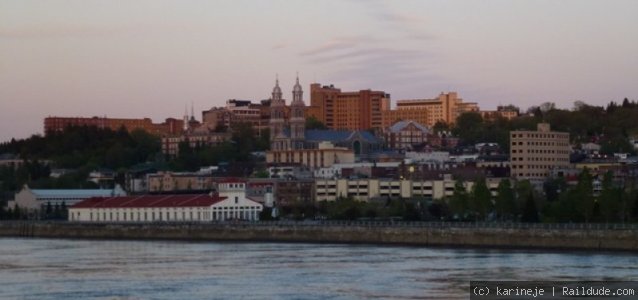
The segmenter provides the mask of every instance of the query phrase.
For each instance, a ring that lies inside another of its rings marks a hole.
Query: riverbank
[[[150,224],[119,224],[52,222],[0,222],[0,237],[66,238],[87,239],[127,239],[131,240],[144,239],[210,241],[259,241],[282,242],[386,244],[424,246],[503,248],[622,251],[638,251],[638,230],[632,227],[619,229],[584,226],[580,229],[547,226],[538,228],[522,226],[473,227],[388,224],[360,223],[347,223],[339,225],[308,224],[300,223],[227,223],[205,224],[172,224],[168,223]]]

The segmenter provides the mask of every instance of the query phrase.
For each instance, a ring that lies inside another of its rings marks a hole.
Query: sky
[[[638,100],[638,1],[535,0],[523,1],[462,1],[298,0],[133,1],[89,0],[65,1],[0,0],[0,142],[42,133],[44,118],[48,116],[102,116],[124,118],[148,117],[159,123],[168,117],[183,117],[185,106],[194,106],[196,117],[201,119],[201,111],[223,105],[227,99],[261,100],[269,98],[277,74],[286,98],[290,99],[296,72],[305,91],[304,100],[309,103],[309,83],[333,84],[345,91],[366,89],[381,90],[391,94],[392,100],[436,97],[440,92],[455,91],[466,101],[478,102],[482,109],[493,109],[500,104],[514,104],[523,108],[544,102],[555,102],[558,107],[570,108],[576,100],[599,105],[628,98]]]

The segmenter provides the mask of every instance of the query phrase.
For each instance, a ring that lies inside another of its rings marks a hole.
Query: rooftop
[[[429,129],[423,125],[417,122],[410,120],[404,120],[406,121],[401,121],[397,122],[391,126],[389,127],[389,131],[394,133],[399,132],[403,129],[411,124],[412,124],[418,129],[424,132],[429,132]]]
[[[213,196],[206,194],[190,194],[188,195],[154,195],[132,196],[108,197],[94,197],[75,204],[70,208],[148,208],[171,207],[207,207],[212,205],[225,199],[225,197]]]
[[[114,189],[30,189],[30,191],[38,197],[53,197],[76,198],[104,197],[120,196],[125,195],[125,192],[118,187]]]
[[[363,139],[369,142],[378,142],[378,139],[371,132],[367,131],[359,131],[337,130],[305,130],[305,139],[311,141],[325,141],[336,142],[345,141],[355,137],[357,134]]]

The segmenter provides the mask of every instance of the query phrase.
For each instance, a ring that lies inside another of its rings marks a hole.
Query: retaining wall
[[[394,244],[424,246],[487,247],[496,248],[561,249],[638,251],[638,230],[632,229],[547,229],[525,228],[469,228],[447,227],[371,226],[358,225],[338,226],[298,226],[293,224],[281,225],[247,224],[86,224],[62,222],[57,223],[37,222],[0,222],[0,237],[80,238],[101,239],[157,239],[219,241],[262,241],[285,242]]]

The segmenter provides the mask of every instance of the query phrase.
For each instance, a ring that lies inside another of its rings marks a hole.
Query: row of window
[[[568,134],[547,133],[512,133],[511,137],[514,138],[545,138],[543,139],[551,138],[549,139],[558,138],[563,138],[567,139],[568,138]]]
[[[563,146],[565,147],[570,145],[568,143],[558,142],[547,142],[529,141],[525,142],[519,141],[520,142],[512,141],[511,144],[513,146],[518,146],[516,145],[523,146],[521,145],[534,146]]]
[[[518,149],[513,149],[511,150],[512,154],[517,153],[528,153],[547,154],[557,154],[555,153],[562,154],[569,154],[569,150],[558,150],[538,149],[524,149],[516,150]]]
[[[180,215],[176,210],[172,214],[169,212],[139,212],[106,212],[89,212],[89,220],[92,221],[195,221],[204,219],[207,220],[209,219],[216,220],[233,218],[238,219],[245,219],[256,220],[259,211],[258,207],[251,207],[251,209],[229,210],[219,211],[215,210],[211,212],[207,210],[194,212],[192,210],[188,212],[182,211]],[[81,215],[80,211],[75,213],[71,213],[71,220],[81,220]]]
[[[546,177],[546,174],[544,173],[517,173],[518,175],[518,177]]]
[[[523,168],[532,169],[550,169],[554,167],[554,166],[550,164],[550,165],[535,164],[531,164],[529,165],[512,165],[511,168],[514,169],[525,169]]]

